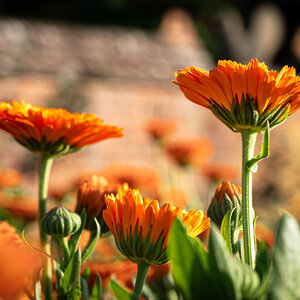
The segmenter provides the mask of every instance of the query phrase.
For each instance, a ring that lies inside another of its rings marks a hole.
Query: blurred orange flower
[[[226,179],[233,180],[237,178],[239,174],[239,169],[236,167],[229,165],[221,163],[215,163],[213,164],[207,164],[202,167],[200,171],[200,172],[214,182],[218,182]]]
[[[254,59],[250,61],[246,66],[229,60],[219,60],[217,67],[208,72],[199,68],[191,67],[184,70],[179,70],[175,75],[177,81],[175,82],[188,99],[195,103],[205,107],[209,109],[231,129],[238,132],[248,128],[257,131],[263,131],[268,120],[271,128],[283,121],[286,117],[300,108],[300,80],[293,67],[284,66],[279,73],[273,70],[269,71],[266,65]]]
[[[190,165],[201,166],[207,162],[210,158],[214,152],[214,148],[212,144],[209,140],[198,138],[200,139],[186,139],[174,141],[166,146],[166,150],[170,157],[180,165]]]
[[[3,189],[8,188],[12,188],[20,184],[21,179],[21,175],[18,171],[14,170],[6,170],[0,169],[0,190]]]
[[[113,275],[116,277],[117,281],[131,289],[133,288],[132,283],[132,279],[133,275],[137,273],[137,268],[135,264],[128,260],[118,261],[104,263],[95,262],[91,261],[86,263],[85,266],[90,268],[89,286],[93,286],[96,280],[97,274],[99,274],[101,278],[102,282],[102,288],[107,287],[111,277]]]
[[[260,223],[257,223],[255,227],[255,233],[257,237],[257,238],[261,238],[267,245],[270,249],[273,245],[275,240],[275,233],[274,231],[269,229]]]
[[[16,217],[22,218],[26,221],[32,221],[38,218],[38,201],[34,199],[28,198],[23,196],[13,195],[6,194],[0,193],[0,207],[6,210],[10,213]]]
[[[136,188],[140,190],[145,194],[153,198],[158,198],[158,190],[157,183],[158,179],[157,175],[153,169],[148,167],[130,165],[124,164],[125,165],[119,164],[112,164],[107,167],[99,173],[104,176],[110,184],[115,184],[120,186],[126,183],[132,188]]]
[[[174,207],[167,203],[160,207],[157,200],[153,200],[143,199],[138,190],[129,190],[126,194],[119,189],[117,196],[111,195],[107,195],[105,199],[107,206],[103,213],[104,219],[114,236],[118,249],[133,262],[143,261],[149,264],[161,265],[168,262],[167,251],[168,234],[174,219],[178,216],[187,227],[187,232],[194,236],[198,235],[209,227],[209,220],[201,210],[197,211],[187,211],[179,207]]]
[[[36,153],[46,153],[50,155],[61,155],[78,149],[84,146],[98,142],[109,138],[122,137],[122,129],[115,126],[107,125],[103,124],[103,120],[99,119],[95,114],[85,114],[71,113],[63,109],[49,108],[45,108],[29,104],[22,101],[20,103],[13,101],[12,103],[0,102],[0,128],[10,134],[20,143],[30,150]]]
[[[166,263],[168,264],[161,265],[155,266],[157,265],[151,265],[151,266],[147,275],[146,280],[149,282],[156,282],[160,278],[166,275],[170,272],[170,264],[172,263]]]
[[[0,271],[0,299],[11,299],[19,295],[23,290],[25,288],[30,291],[33,286],[34,280],[38,274],[43,262],[41,255],[34,252],[26,246],[14,228],[6,222],[0,222]]]
[[[154,140],[161,140],[172,134],[176,131],[176,125],[174,121],[165,119],[154,118],[154,119],[149,120],[147,124],[146,125],[146,130],[149,134]]]

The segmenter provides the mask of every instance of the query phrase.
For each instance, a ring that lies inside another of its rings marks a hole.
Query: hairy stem
[[[243,154],[242,165],[242,207],[243,229],[244,257],[246,262],[250,267],[255,268],[255,236],[253,223],[254,215],[253,217],[252,194],[252,172],[248,168],[247,164],[253,157],[255,145],[257,134],[246,130],[241,133],[242,135]]]
[[[46,205],[48,192],[48,188],[49,178],[51,167],[54,159],[45,155],[41,154],[40,157],[40,167],[39,174],[40,178],[39,185],[39,220],[40,224],[42,219],[46,212]],[[52,300],[52,281],[51,258],[47,257],[43,271],[44,288],[45,298],[47,300]],[[42,230],[40,225],[40,236],[42,247],[44,252],[50,255],[50,244],[49,239],[45,233]]]

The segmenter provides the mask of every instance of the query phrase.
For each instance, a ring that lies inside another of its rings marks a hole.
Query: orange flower
[[[167,153],[172,157],[174,161],[181,165],[187,165],[191,164],[195,165],[200,166],[207,162],[212,155],[214,151],[213,146],[211,142],[205,139],[197,138],[199,139],[188,139],[178,140],[168,144],[166,148]]]
[[[27,247],[17,233],[15,229],[6,222],[0,222],[0,271],[0,299],[11,299],[19,295],[23,290],[25,288],[30,291],[33,283],[33,276],[37,276],[39,270],[42,266],[42,260],[41,255],[37,254]]]
[[[38,218],[38,204],[37,200],[20,196],[14,195],[9,195],[1,193],[0,196],[0,207],[3,208],[8,211],[13,215],[16,217],[22,218],[26,221],[32,221]]]
[[[268,120],[271,128],[282,122],[286,117],[300,108],[300,77],[295,75],[295,69],[292,67],[284,66],[278,74],[276,71],[269,71],[266,65],[254,59],[250,61],[246,66],[232,61],[222,60],[219,61],[217,67],[208,72],[199,68],[191,67],[184,70],[179,70],[175,75],[178,85],[187,98],[193,102],[209,109],[232,130],[239,132],[247,129],[251,129],[257,132],[264,130]]]
[[[104,194],[116,193],[119,187],[115,185],[109,185],[106,179],[100,175],[94,174],[79,183],[76,211],[79,215],[85,209],[88,217],[86,225],[87,229],[95,230],[94,217],[96,217],[100,224],[102,234],[107,233],[109,230],[103,220],[102,213],[106,206],[104,198]]]
[[[18,171],[14,170],[6,170],[0,169],[0,189],[11,188],[16,186],[20,183],[21,179],[21,175]]]
[[[114,236],[118,249],[131,260],[137,263],[143,261],[149,264],[160,265],[168,262],[167,251],[168,234],[174,219],[178,216],[183,222],[187,226],[187,230],[191,235],[196,236],[208,228],[209,224],[209,219],[204,215],[203,211],[197,211],[193,210],[189,212],[178,207],[174,207],[167,203],[160,207],[157,200],[153,200],[143,199],[138,190],[129,190],[126,194],[119,189],[117,196],[111,195],[107,195],[105,199],[107,206],[103,213],[104,219]]]
[[[153,198],[157,198],[158,194],[157,182],[158,180],[157,175],[154,170],[148,167],[130,165],[128,164],[114,164],[109,166],[99,173],[104,176],[108,181],[111,184],[119,185],[120,186],[126,183],[131,187],[141,190],[145,194]]]
[[[161,140],[168,136],[172,134],[176,131],[176,126],[174,122],[170,120],[156,118],[148,121],[146,125],[146,130],[149,134],[154,140]]]
[[[85,266],[89,268],[91,272],[89,278],[89,286],[93,286],[96,280],[97,274],[99,274],[101,278],[102,282],[102,288],[106,288],[109,282],[112,275],[114,275],[118,281],[126,286],[132,290],[132,278],[135,273],[136,275],[136,269],[137,269],[135,264],[128,260],[118,261],[104,263],[94,262],[88,262]]]
[[[20,143],[30,150],[37,153],[45,153],[51,155],[62,155],[76,150],[84,146],[91,144],[110,138],[122,136],[122,129],[117,127],[103,124],[103,121],[93,114],[85,114],[71,113],[63,109],[47,108],[32,105],[22,101],[19,103],[14,101],[12,103],[0,102],[0,128],[10,134]]]

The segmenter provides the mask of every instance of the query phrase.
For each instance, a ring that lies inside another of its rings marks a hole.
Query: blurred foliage
[[[262,2],[258,0],[226,0],[228,1],[216,0],[209,1],[201,0],[153,0],[149,1],[129,0],[108,0],[64,1],[54,0],[50,2],[37,1],[21,2],[15,0],[9,1],[1,1],[0,10],[0,15],[27,18],[31,18],[55,20],[90,24],[113,25],[142,28],[155,30],[159,25],[164,12],[173,7],[183,8],[190,13],[194,20],[199,33],[207,47],[214,56],[219,59],[228,58],[230,54],[227,48],[218,19],[218,14],[228,7],[235,7],[242,15],[246,26],[247,26],[251,15],[256,6]],[[292,38],[299,23],[298,19],[293,17],[295,11],[299,11],[300,5],[300,0],[275,0],[267,2],[272,2],[278,6],[282,12],[287,23],[287,33],[286,40],[275,61],[278,64],[290,64],[295,65],[299,62],[291,54],[289,45]]]

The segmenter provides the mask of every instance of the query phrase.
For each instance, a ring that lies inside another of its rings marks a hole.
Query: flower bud
[[[47,234],[55,237],[62,238],[74,233],[79,230],[81,224],[81,220],[80,216],[76,213],[71,211],[63,206],[59,206],[52,209],[46,214],[44,216],[41,222],[41,226],[43,231]]]
[[[232,184],[227,180],[217,186],[215,193],[212,199],[209,207],[207,211],[207,214],[216,225],[220,228],[224,217],[226,213],[232,209],[232,208],[237,207],[235,214],[238,214],[238,221],[241,221],[240,210],[242,198],[242,190],[240,186],[236,186]]]

